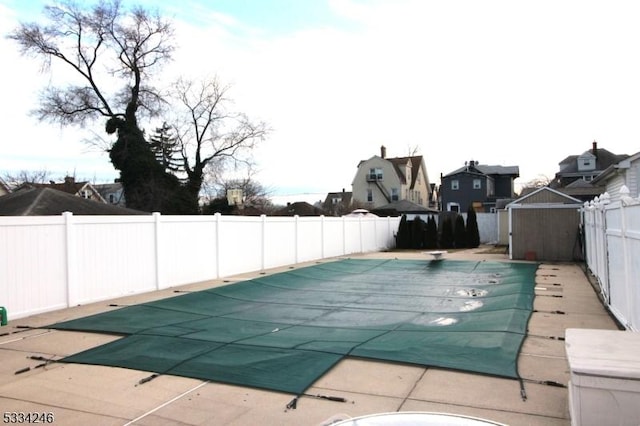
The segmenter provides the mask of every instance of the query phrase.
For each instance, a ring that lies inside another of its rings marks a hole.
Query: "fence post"
[[[154,221],[154,242],[155,272],[155,278],[156,290],[160,290],[161,286],[161,263],[160,236],[160,222],[161,214],[158,212],[153,212],[152,214]]]
[[[359,228],[359,239],[360,253],[364,253],[363,240],[362,219],[362,216],[360,215],[358,216]]]
[[[325,253],[324,246],[325,236],[324,231],[325,233],[325,216],[321,214],[320,219],[321,217],[320,226],[320,246],[321,244],[320,250],[321,248],[320,255],[321,259],[325,259]]]
[[[343,245],[342,255],[345,255],[346,253],[346,217],[344,216],[342,216],[342,243],[343,241],[342,247]]]
[[[266,249],[267,245],[266,238],[266,220],[267,216],[265,214],[261,214],[260,216],[261,220],[261,269],[265,271],[266,265],[266,254],[267,250]]]
[[[62,213],[64,219],[65,235],[65,259],[66,263],[65,267],[66,277],[66,303],[67,307],[71,307],[74,303],[74,292],[76,283],[75,276],[75,260],[72,255],[73,250],[75,246],[73,227],[73,213],[67,211]]]
[[[214,214],[215,230],[215,239],[214,243],[215,251],[215,258],[216,278],[219,279],[221,275],[220,270],[220,246],[221,248],[220,239],[220,235],[221,227],[220,225],[221,215],[219,212]]]
[[[623,201],[625,197],[628,197],[630,191],[624,184],[620,190],[620,209],[621,231],[624,272],[624,284],[626,299],[626,324],[624,324],[627,329],[634,329],[637,324],[633,324],[632,321],[634,317],[633,311],[633,307],[635,296],[631,280],[630,261],[630,255],[628,243],[626,208],[626,203]]]
[[[295,263],[297,264],[299,260],[299,250],[298,229],[298,221],[299,217],[298,215],[294,215],[294,237],[295,257]]]
[[[380,236],[378,232],[378,219],[374,217],[373,221],[374,225],[374,245],[373,250],[379,250],[380,246]]]

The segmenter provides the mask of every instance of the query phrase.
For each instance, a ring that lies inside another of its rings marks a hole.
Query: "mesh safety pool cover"
[[[316,265],[130,307],[53,325],[49,328],[124,334],[122,339],[64,358],[64,362],[115,366],[300,394],[345,356],[384,360],[467,371],[518,379],[517,359],[533,306],[536,264],[496,262],[385,260],[356,260],[348,259]]]

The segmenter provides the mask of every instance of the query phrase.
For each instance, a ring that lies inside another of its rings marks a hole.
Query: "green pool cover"
[[[64,358],[63,362],[115,366],[300,394],[334,365],[347,356],[461,370],[518,379],[517,359],[533,306],[536,264],[496,262],[385,260],[346,260],[324,263],[152,302],[123,308],[75,320],[54,324],[49,328],[124,334],[122,339]]]

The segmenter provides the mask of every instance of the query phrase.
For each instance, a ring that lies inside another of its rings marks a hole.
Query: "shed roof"
[[[582,204],[582,201],[549,187],[541,187],[515,200],[507,205],[507,207],[517,204]]]

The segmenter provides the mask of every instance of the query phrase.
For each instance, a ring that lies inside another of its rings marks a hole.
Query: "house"
[[[430,207],[431,193],[431,187],[423,157],[417,156],[387,158],[385,146],[381,146],[380,156],[376,155],[359,163],[358,168],[352,183],[352,194],[353,202],[356,202],[370,210],[377,208],[395,201],[407,200],[425,207]]]
[[[96,201],[102,203],[107,203],[96,188],[90,182],[76,182],[74,177],[66,176],[63,183],[57,183],[51,180],[49,184],[33,183],[23,183],[17,190],[23,190],[29,188],[48,188],[63,192],[89,200]]]
[[[310,204],[306,202],[296,202],[292,203],[288,203],[287,206],[275,211],[273,214],[275,216],[316,216],[324,215],[324,211],[321,209]]]
[[[511,199],[515,198],[514,185],[515,179],[519,177],[519,166],[482,165],[475,161],[471,160],[462,167],[446,175],[441,177],[440,195],[442,210],[449,211],[465,212],[472,206],[476,212],[495,212],[497,203],[504,199]]]
[[[341,192],[329,192],[322,206],[327,215],[336,216],[341,216],[347,214],[350,210],[352,198],[352,192],[346,192],[344,187]]]
[[[150,213],[120,207],[94,201],[87,199],[48,187],[42,188],[24,188],[7,195],[0,197],[0,216],[40,216],[59,215],[65,212],[71,212],[76,215],[141,215]]]
[[[629,196],[633,198],[640,198],[640,151],[615,164],[609,166],[591,181],[593,185],[604,186],[605,191],[610,195],[610,201],[618,201],[620,198],[620,190],[624,184],[629,191]]]
[[[126,207],[126,202],[123,187],[121,182],[116,181],[116,182],[104,184],[94,184],[93,186],[99,193],[105,201],[109,204],[118,206],[122,207]]]
[[[593,182],[599,174],[608,168],[622,161],[629,156],[625,154],[614,154],[604,148],[599,148],[596,141],[593,141],[591,149],[586,151],[579,155],[571,155],[567,157],[559,163],[560,170],[556,174],[552,182],[550,182],[549,187],[576,198],[582,201],[589,201],[606,191],[602,180]]]

